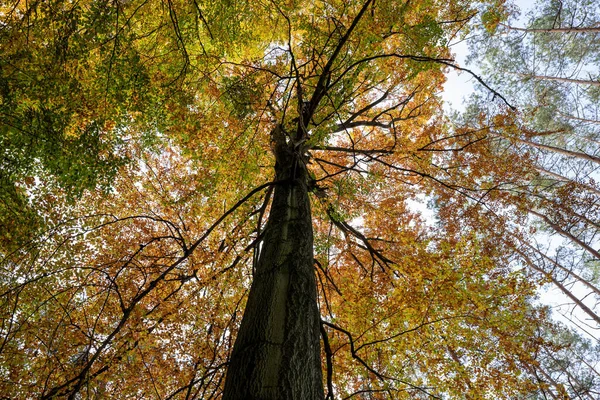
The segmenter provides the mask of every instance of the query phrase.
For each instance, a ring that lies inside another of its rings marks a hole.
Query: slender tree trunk
[[[536,32],[543,33],[600,33],[600,27],[592,26],[594,27],[575,27],[553,28],[526,28],[514,27],[509,25],[503,24],[498,24],[511,30],[520,31],[528,33],[532,33]]]
[[[568,78],[552,76],[519,73],[518,75],[525,77],[532,78],[538,80],[545,80],[562,82],[580,84],[596,86],[600,86],[600,81],[590,80],[585,80],[572,78]]]
[[[447,350],[451,357],[457,364],[463,368],[464,368],[464,364],[456,352],[453,347],[452,347],[448,344],[446,344],[446,346]],[[465,375],[462,379],[463,381],[466,385],[469,391],[469,393],[464,393],[464,398],[467,400],[471,400],[474,398],[469,394],[474,391],[473,390],[473,385],[469,377]],[[444,337],[444,342],[446,342],[447,343],[445,338]]]
[[[571,233],[563,229],[559,226],[551,221],[547,216],[530,209],[526,210],[531,214],[536,216],[540,218],[551,227],[551,228],[564,237],[576,243],[585,250],[591,254],[597,259],[600,260],[600,252],[596,250]]]
[[[573,180],[556,173],[553,172],[540,167],[536,167],[535,169],[539,172],[545,175],[551,176],[558,180],[558,181],[567,182],[571,182],[576,184],[593,193],[600,195],[600,190],[597,189],[582,182]]]
[[[580,117],[564,113],[559,110],[556,111],[562,116],[567,118],[576,120],[589,123],[600,124],[600,120],[585,118]]]
[[[557,396],[552,392],[549,389],[549,392],[554,399],[558,399],[559,397],[561,400],[570,399],[565,391],[565,390],[563,385],[559,383],[548,373],[540,366],[542,365],[535,366],[535,370],[540,372],[552,385],[557,390],[558,394],[558,396]]]
[[[280,128],[276,128],[273,133],[277,185],[275,190],[263,241],[241,326],[233,349],[225,384],[223,400],[244,399],[291,399],[319,400],[324,398],[320,353],[320,317],[317,304],[317,293],[313,267],[313,239],[311,213],[307,187],[307,175],[301,157],[290,149]]]
[[[551,151],[555,153],[588,161],[591,161],[595,163],[600,164],[600,157],[599,157],[585,153],[578,152],[547,145],[542,144],[519,138],[510,138],[519,143],[520,143],[536,148]],[[501,135],[494,135],[492,136],[500,137],[505,139],[510,140],[510,139]]]
[[[530,267],[535,270],[549,278],[553,284],[575,303],[579,307],[589,316],[595,321],[600,324],[600,317],[593,310],[588,307],[577,297],[558,280],[550,273],[544,270],[538,266],[532,261],[522,252],[514,247],[515,250]]]
[[[542,348],[542,350],[546,355],[546,356],[550,358],[559,366],[561,371],[566,375],[567,375],[569,384],[579,395],[584,395],[591,400],[595,399],[589,394],[589,389],[585,390],[585,392],[581,391],[581,388],[584,388],[584,385],[579,378],[573,375],[568,369],[568,367],[571,361],[566,365],[562,362],[554,357],[553,353],[548,351],[546,348]]]
[[[572,269],[567,268],[541,251],[525,241],[521,241],[521,243],[536,253],[550,263],[564,272],[576,279],[580,283],[584,285],[600,296],[600,289],[599,289],[588,281],[571,270]],[[547,272],[541,269],[536,269],[536,270],[545,274]]]

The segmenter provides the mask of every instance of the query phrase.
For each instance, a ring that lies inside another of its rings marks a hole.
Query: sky
[[[453,109],[459,111],[464,111],[464,99],[474,92],[475,88],[475,79],[470,75],[464,72],[460,73],[455,70],[450,70],[447,74],[447,81],[444,86],[444,90],[442,96],[446,104],[446,111]],[[466,40],[458,40],[450,44],[456,62],[459,66],[468,68],[477,74],[480,71],[477,65],[471,65],[466,63],[466,59],[469,53],[468,45]],[[513,3],[520,9],[521,13],[520,17],[516,22],[521,26],[525,24],[527,12],[533,9],[535,1],[531,0],[514,0]]]

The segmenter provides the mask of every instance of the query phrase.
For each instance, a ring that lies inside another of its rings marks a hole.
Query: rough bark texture
[[[295,154],[286,143],[282,132],[278,127],[274,132],[274,151],[276,158],[276,178],[280,183],[275,188],[273,200],[261,250],[240,329],[233,350],[226,379],[223,399],[297,399],[316,400],[324,398],[320,356],[319,315],[313,265],[313,238],[310,205],[308,195],[306,173],[299,154]]]

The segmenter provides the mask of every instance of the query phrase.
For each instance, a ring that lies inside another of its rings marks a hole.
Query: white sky
[[[452,69],[447,75],[447,81],[444,86],[442,97],[447,105],[447,110],[453,109],[460,111],[464,111],[464,99],[474,92],[474,85],[475,81],[473,77],[464,72],[458,72]],[[468,68],[476,74],[480,72],[478,65],[469,65],[465,62],[469,52],[467,40],[454,42],[450,45],[456,62],[459,66]],[[513,3],[518,6],[521,11],[520,17],[517,21],[521,26],[525,24],[527,12],[533,9],[534,4],[534,0],[514,0]]]

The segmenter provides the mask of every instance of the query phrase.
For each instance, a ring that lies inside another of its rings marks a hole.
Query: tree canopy
[[[598,11],[581,14],[581,3],[544,5],[523,31],[511,25],[512,7],[502,1],[432,0],[223,1],[181,0],[0,1],[0,201],[0,392],[9,398],[156,398],[161,399],[316,398],[596,398],[600,384],[594,345],[551,320],[551,310],[536,300],[539,287],[551,282],[569,298],[590,331],[599,329],[598,238],[597,130],[589,128],[598,102],[594,89],[579,91],[568,85],[597,85]],[[440,95],[449,68],[473,76],[483,87],[461,116],[447,116]],[[476,54],[491,65],[481,76],[455,62],[449,44],[477,33]],[[566,241],[550,248],[539,240],[558,235]],[[570,68],[588,75],[583,83],[564,80],[582,78],[562,72]],[[582,96],[576,105],[560,108],[576,93]],[[519,61],[518,57],[534,57],[535,67]],[[311,393],[302,385],[310,374]]]

